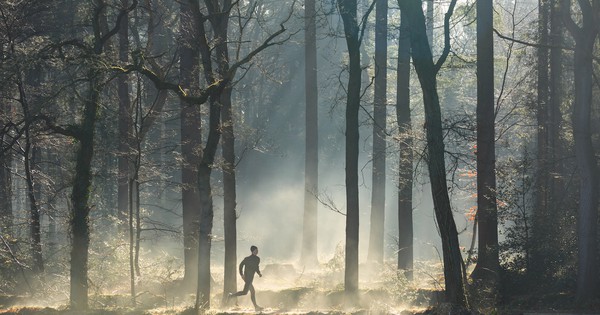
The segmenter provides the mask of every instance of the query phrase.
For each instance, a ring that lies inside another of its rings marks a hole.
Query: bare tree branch
[[[501,34],[498,30],[494,28],[493,30],[496,35],[502,39],[514,42],[528,46],[533,47],[539,48],[543,48],[556,49],[556,48],[561,49],[572,51],[574,51],[574,48],[572,47],[563,46],[547,45],[536,43],[529,42],[521,40]]]
[[[457,0],[452,0],[447,11],[445,15],[444,22],[444,48],[440,57],[436,63],[434,67],[436,74],[440,70],[442,66],[445,62],[449,54],[451,45],[450,44],[450,18],[452,17]]]

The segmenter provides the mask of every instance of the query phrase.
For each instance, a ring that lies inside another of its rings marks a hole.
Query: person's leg
[[[255,308],[259,307],[258,306],[256,302],[255,294],[255,290],[252,284],[250,284],[249,289],[250,290],[251,300]]]
[[[251,299],[256,311],[262,311],[263,309],[264,308],[260,306],[256,303],[255,290],[252,284],[250,284],[250,287]]]
[[[252,286],[251,282],[245,282],[245,284],[243,290],[232,294],[232,296],[239,296],[246,295]]]

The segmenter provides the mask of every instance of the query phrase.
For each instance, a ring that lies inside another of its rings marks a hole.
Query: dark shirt
[[[239,271],[240,275],[241,275],[248,280],[249,280],[253,279],[254,275],[254,273],[259,273],[257,274],[261,275],[261,273],[259,269],[260,258],[258,256],[254,255],[250,255],[243,259],[239,266]]]

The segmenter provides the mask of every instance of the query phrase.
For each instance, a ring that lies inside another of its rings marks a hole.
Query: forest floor
[[[296,271],[292,265],[280,264],[265,265],[262,278],[256,277],[254,283],[257,301],[265,309],[256,313],[248,296],[240,296],[230,305],[222,306],[222,283],[214,282],[210,310],[204,313],[211,315],[278,314],[301,315],[348,315],[387,314],[408,315],[469,314],[462,312],[451,312],[449,306],[441,303],[442,292],[440,288],[441,274],[423,272],[415,275],[415,281],[409,282],[395,272],[394,268],[380,268],[376,270],[361,269],[361,290],[353,307],[348,307],[344,297],[343,284],[343,272],[339,269],[334,268],[327,271]],[[188,289],[183,289],[179,280],[154,283],[139,281],[136,299],[136,307],[132,307],[132,299],[128,292],[127,279],[121,278],[110,285],[105,285],[103,291],[96,288],[90,289],[89,304],[91,309],[86,312],[76,312],[68,310],[68,283],[64,281],[53,285],[46,285],[46,290],[21,296],[15,295],[0,295],[0,315],[196,315],[193,309],[195,295]],[[499,307],[490,308],[478,303],[479,312],[474,314],[534,315],[551,314],[556,315],[593,314],[600,315],[600,304],[584,308],[588,311],[573,311],[579,307],[572,303],[572,296],[565,295],[551,296],[530,294],[529,295],[513,296],[504,300]],[[222,279],[222,274],[217,270],[213,279]],[[238,289],[243,285],[238,279]]]
[[[386,292],[379,290],[372,290],[362,291],[357,306],[349,308],[344,306],[344,294],[343,290],[335,291],[314,291],[308,288],[292,288],[279,291],[258,291],[256,295],[257,301],[265,308],[261,311],[255,311],[248,296],[239,297],[237,303],[228,306],[224,306],[217,302],[218,297],[213,298],[212,307],[206,314],[221,315],[234,314],[238,315],[251,314],[285,314],[296,315],[309,314],[313,315],[372,314],[394,314],[409,315],[421,313],[426,310],[426,306],[404,306],[390,305],[391,298]],[[25,297],[4,297],[4,301],[0,302],[0,314],[5,315],[13,314],[17,315],[98,315],[102,314],[111,315],[190,315],[195,314],[192,307],[194,296],[189,294],[187,306],[175,305],[170,303],[180,304],[176,301],[168,301],[147,297],[138,299],[139,306],[136,308],[124,306],[130,298],[129,296],[90,296],[90,302],[93,308],[84,313],[69,311],[66,305],[40,306],[25,306],[29,303]]]
[[[410,315],[425,311],[432,301],[436,300],[439,293],[431,283],[417,285],[396,274],[395,268],[381,267],[375,272],[362,268],[359,298],[352,303],[354,307],[347,307],[343,287],[343,272],[339,267],[331,266],[312,271],[298,270],[289,264],[268,264],[262,270],[263,278],[255,277],[254,284],[257,302],[265,309],[259,312],[255,311],[249,295],[239,297],[227,306],[222,306],[223,284],[217,280],[223,278],[222,270],[213,267],[213,277],[211,307],[207,314],[292,314],[296,315],[309,314],[314,315],[325,314],[329,315],[346,314],[395,314]],[[136,298],[136,307],[132,307],[127,278],[113,280],[103,279],[103,289],[90,288],[89,301],[90,310],[84,313],[68,311],[68,283],[63,279],[60,284],[46,285],[49,289],[24,296],[0,296],[0,315],[16,314],[23,315],[84,315],[105,314],[110,315],[192,315],[195,298],[194,290],[182,288],[180,279],[159,282],[139,281]],[[240,290],[243,282],[238,278],[237,285]],[[101,281],[91,281],[96,285]]]
[[[305,288],[296,288],[279,292],[267,291],[257,292],[257,299],[265,308],[261,311],[255,311],[250,302],[249,296],[240,297],[238,304],[224,307],[220,305],[214,306],[204,314],[211,315],[269,315],[276,314],[299,315],[370,315],[374,314],[399,315],[437,315],[456,314],[465,315],[470,314],[521,315],[600,315],[600,308],[594,307],[589,307],[584,310],[579,310],[571,304],[562,304],[559,300],[547,305],[539,304],[541,297],[533,298],[503,305],[493,309],[483,309],[476,312],[451,312],[449,305],[437,303],[430,305],[409,305],[405,306],[391,305],[389,301],[384,301],[386,295],[373,291],[361,291],[359,306],[348,308],[342,306],[343,291],[331,292],[310,292]],[[23,298],[12,297],[12,302],[17,303],[13,306],[7,306],[8,298],[0,295],[0,315],[197,315],[189,304],[185,306],[160,306],[156,304],[152,305],[149,300],[139,301],[148,304],[140,305],[136,308],[131,307],[106,304],[99,308],[99,298],[115,301],[119,299],[128,300],[127,296],[113,297],[92,297],[94,306],[87,312],[77,312],[69,310],[66,305],[46,306],[25,306],[26,302]],[[422,298],[431,301],[438,292],[422,292]],[[528,297],[518,297],[523,300]],[[331,304],[325,304],[327,299]]]

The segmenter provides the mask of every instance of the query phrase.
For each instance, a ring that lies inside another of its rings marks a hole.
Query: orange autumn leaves
[[[465,215],[469,221],[473,221],[476,219],[477,211],[477,205],[475,204],[467,209]],[[460,173],[460,177],[468,179],[476,179],[477,175],[477,170],[473,169],[468,169]],[[473,200],[477,200],[476,184],[475,180],[471,185],[472,189],[475,190],[475,193],[471,194],[469,198]],[[497,207],[500,208],[506,207],[508,204],[500,199],[496,199]],[[471,148],[474,155],[477,155],[477,145],[473,145]]]

